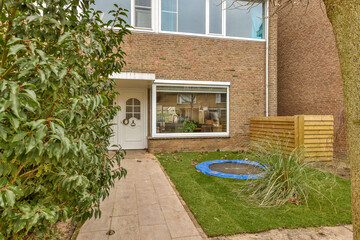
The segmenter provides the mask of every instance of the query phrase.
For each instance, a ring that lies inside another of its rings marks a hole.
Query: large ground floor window
[[[228,135],[228,117],[229,113],[228,104],[228,87],[208,86],[184,86],[162,85],[153,85],[153,128],[154,136],[168,136],[173,137],[180,136],[193,136]]]

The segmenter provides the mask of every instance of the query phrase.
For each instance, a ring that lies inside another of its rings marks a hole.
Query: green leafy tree
[[[100,17],[101,13],[91,11],[92,0],[0,0],[0,164],[0,239],[48,239],[55,238],[53,225],[57,222],[72,218],[73,221],[84,221],[93,216],[100,217],[99,205],[102,199],[106,198],[115,181],[125,175],[126,171],[119,166],[124,153],[119,149],[113,157],[108,154],[109,139],[113,133],[111,121],[120,108],[111,106],[110,102],[115,96],[114,88],[115,82],[107,77],[114,72],[120,72],[124,64],[124,53],[120,48],[124,36],[129,33],[122,17],[126,14],[122,8],[112,12],[115,20],[103,23]],[[112,27],[118,29],[113,32]]]

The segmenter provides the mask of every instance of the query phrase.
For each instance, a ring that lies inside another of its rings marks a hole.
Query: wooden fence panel
[[[305,161],[313,161],[314,158],[319,157],[319,159],[330,161],[333,159],[333,143],[334,129],[333,131],[334,121],[333,116],[329,115],[304,115],[304,130],[303,134],[304,138],[305,156]]]
[[[334,133],[333,124],[333,116],[329,115],[295,115],[297,116],[261,117],[255,117],[251,118],[250,137],[251,142],[260,143],[265,140],[268,142],[280,144],[282,148],[285,152],[289,152],[293,149],[299,146],[304,147],[305,152],[304,157],[304,161],[331,161],[333,158],[333,137]]]
[[[260,144],[265,140],[273,144],[279,144],[284,151],[290,153],[294,149],[296,144],[295,137],[296,133],[295,128],[295,117],[251,117],[250,134],[250,138],[251,142],[254,142]]]

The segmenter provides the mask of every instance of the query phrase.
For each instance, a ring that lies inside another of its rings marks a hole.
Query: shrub
[[[252,144],[252,151],[249,157],[250,158],[260,162],[265,166],[266,172],[261,179],[249,180],[247,183],[248,190],[254,199],[258,200],[262,206],[277,205],[282,205],[288,202],[299,204],[308,202],[309,195],[310,193],[319,194],[323,197],[325,197],[317,190],[321,183],[316,175],[319,172],[309,171],[307,163],[300,161],[302,160],[303,152],[300,148],[295,148],[290,152],[285,150],[285,148],[280,141],[275,142],[265,141],[263,143],[257,144]],[[325,173],[323,177],[326,177]]]
[[[70,218],[74,221],[84,221],[94,215],[99,218],[100,213],[99,206],[101,200],[107,197],[114,182],[126,173],[124,169],[115,167],[124,155],[119,149],[113,157],[108,155],[109,138],[113,134],[111,121],[120,108],[110,106],[109,101],[115,97],[114,82],[107,77],[114,72],[119,72],[124,64],[123,58],[124,54],[119,47],[128,31],[124,22],[120,17],[125,14],[122,9],[112,12],[116,20],[103,23],[100,18],[100,12],[92,13],[88,5],[93,1],[67,0],[0,0],[0,47],[1,51],[0,74],[0,239],[44,239],[55,238],[53,224]],[[120,29],[103,31],[109,25]]]

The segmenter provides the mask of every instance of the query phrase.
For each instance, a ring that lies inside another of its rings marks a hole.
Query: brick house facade
[[[346,153],[346,143],[344,107],[344,99],[342,87],[342,79],[335,39],[331,25],[326,15],[325,7],[322,2],[314,1],[310,1],[310,6],[300,5],[286,8],[279,12],[278,23],[278,115],[283,116],[290,115],[313,114],[334,115],[335,135],[334,149],[336,157],[343,158]]]
[[[167,34],[133,33],[126,41],[123,49],[128,54],[125,58],[127,65],[123,71],[153,73],[157,78],[175,80],[220,81],[230,82],[230,136],[218,138],[154,138],[149,135],[148,149],[152,152],[195,151],[240,150],[249,142],[250,116],[265,116],[265,42],[259,42],[201,37],[180,36]],[[277,27],[274,17],[270,22],[271,29],[270,48],[269,109],[269,115],[277,115],[277,96],[276,77],[277,62],[276,35]]]
[[[222,11],[222,35],[210,34],[211,28],[211,13],[206,13],[206,24],[210,25],[205,34],[191,34],[176,32],[162,31],[163,27],[169,28],[165,14],[176,14],[180,20],[180,5],[182,0],[147,0],[150,4],[140,9],[153,14],[150,22],[144,21],[146,14],[138,19],[136,15],[137,6],[131,7],[129,19],[132,23],[139,24],[151,29],[145,30],[137,28],[125,39],[122,49],[127,55],[125,59],[126,65],[121,74],[113,76],[117,83],[120,95],[117,101],[122,108],[117,118],[115,128],[116,136],[112,138],[113,143],[124,145],[124,139],[129,142],[134,141],[135,136],[142,134],[145,139],[140,145],[129,145],[125,148],[134,149],[145,148],[152,152],[195,151],[242,150],[249,143],[250,117],[257,116],[266,116],[266,69],[267,44],[268,48],[268,115],[277,115],[277,17],[272,17],[268,22],[262,18],[263,23],[257,32],[264,31],[264,35],[257,39],[250,37],[229,37],[224,29],[231,28],[225,23],[231,18],[226,18],[226,6]],[[224,109],[214,110],[206,105],[202,105],[199,94],[195,112],[192,105],[188,104],[187,109],[179,103],[179,98],[185,98],[195,89],[201,92],[203,88],[214,92],[209,94],[220,98],[221,94],[226,94],[228,107],[226,111],[227,123],[222,116]],[[191,88],[186,94],[178,93],[178,102],[168,106],[159,106],[158,100],[162,93],[158,91],[159,87],[168,88],[171,93],[171,88]],[[194,114],[203,120],[194,120],[196,126],[193,133],[177,132],[184,131],[186,120]],[[210,4],[217,0],[200,0],[196,3],[206,3],[206,9],[211,9]],[[169,10],[172,1],[177,1],[179,8],[174,10]],[[141,124],[140,119],[144,120],[144,126],[137,132],[136,128]],[[222,89],[227,89],[227,93],[215,93]],[[243,24],[241,28],[252,27],[248,24]],[[140,97],[131,97],[132,91]],[[266,13],[266,3],[261,10]],[[254,29],[245,30],[254,34]],[[163,133],[168,130],[173,132],[169,134]],[[246,10],[241,17],[246,20],[245,14]],[[173,115],[169,121],[169,112]],[[268,45],[266,38],[268,32]],[[163,114],[164,107],[167,112]]]

